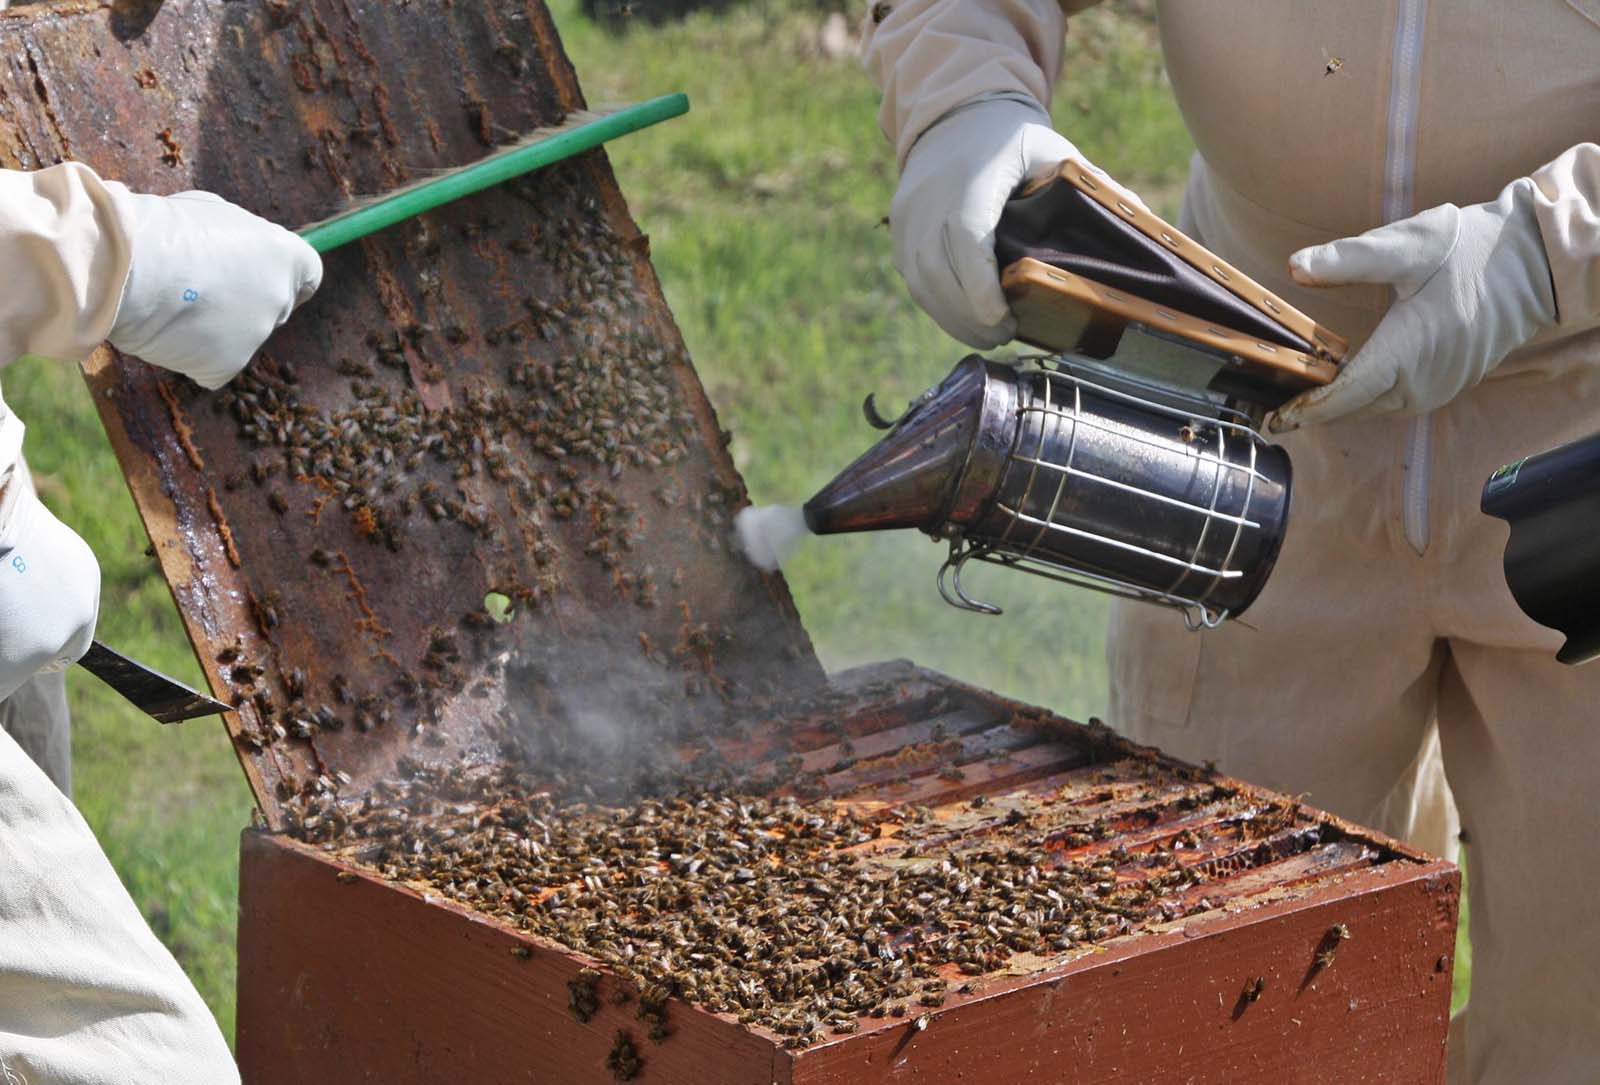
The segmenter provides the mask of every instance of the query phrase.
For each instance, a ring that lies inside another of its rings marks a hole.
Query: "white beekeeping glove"
[[[951,111],[923,132],[909,153],[891,206],[890,223],[896,264],[914,299],[950,336],[982,350],[1011,340],[1016,326],[1000,288],[993,236],[1006,202],[1027,176],[1074,156],[1083,158],[1069,141],[1052,129],[1048,115],[1036,105],[1009,98],[979,100]]]
[[[319,255],[301,238],[208,192],[187,192],[165,197],[126,193],[122,210],[130,238],[130,270],[116,319],[107,340],[120,351],[186,375],[207,388],[219,388],[242,370],[262,344],[320,286],[322,267]]]
[[[98,613],[100,570],[91,549],[76,533],[55,518],[14,470],[10,476],[0,508],[0,648],[0,701],[9,696],[36,672],[64,669],[84,654],[92,640]]]
[[[1366,343],[1345,363],[1333,383],[1298,396],[1267,419],[1274,433],[1348,417],[1396,413],[1420,413],[1436,409],[1476,384],[1505,357],[1558,317],[1551,271],[1534,210],[1535,189],[1532,180],[1521,179],[1506,187],[1494,202],[1459,208],[1448,203],[1354,237],[1300,250],[1290,257],[1290,271],[1297,282],[1315,287],[1367,283],[1393,286],[1397,298]]]

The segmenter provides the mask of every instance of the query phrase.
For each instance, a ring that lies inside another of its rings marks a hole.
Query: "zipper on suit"
[[[1413,182],[1415,166],[1416,129],[1427,0],[1399,0],[1393,41],[1382,217],[1387,224],[1414,214]],[[1431,417],[1425,413],[1411,421],[1406,442],[1402,504],[1402,523],[1407,542],[1419,556],[1426,551],[1430,537],[1429,508],[1431,457]]]

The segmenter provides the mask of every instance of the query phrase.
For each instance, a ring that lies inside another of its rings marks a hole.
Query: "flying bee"
[[[1325,62],[1324,77],[1334,74],[1341,70],[1344,64],[1343,59],[1337,56],[1330,55],[1324,46],[1322,53]]]

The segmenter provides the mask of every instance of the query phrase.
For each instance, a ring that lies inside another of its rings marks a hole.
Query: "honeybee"
[[[1330,55],[1325,47],[1321,50],[1325,61],[1324,77],[1334,74],[1342,69],[1344,63],[1341,57]]]
[[[1350,932],[1344,923],[1334,925],[1327,930],[1318,948],[1315,958],[1315,967],[1319,970],[1329,967],[1333,963],[1337,950],[1342,942],[1350,938]]]

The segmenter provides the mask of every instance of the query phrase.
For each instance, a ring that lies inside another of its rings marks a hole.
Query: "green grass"
[[[576,0],[561,0],[552,7],[591,102],[634,100],[676,89],[690,93],[691,114],[613,146],[620,183],[651,242],[666,293],[724,424],[736,434],[732,451],[758,503],[799,503],[873,439],[858,406],[869,390],[887,407],[932,385],[965,352],[916,310],[891,266],[889,235],[881,223],[894,187],[893,159],[876,126],[876,96],[854,58],[827,58],[816,47],[817,14],[784,14],[782,5],[612,36],[579,18]],[[213,722],[163,728],[141,717],[92,679],[72,675],[78,803],[141,908],[232,1036],[238,832],[248,819],[251,801],[228,744]],[[1103,598],[989,570],[972,578],[977,590],[1007,607],[998,620],[960,614],[939,601],[932,582],[942,551],[919,535],[815,541],[799,552],[786,573],[818,649],[830,667],[900,655],[1082,718],[1101,711]],[[5,397],[29,426],[27,451],[47,503],[93,545],[105,572],[100,634],[110,643],[188,682],[199,674],[86,391],[74,369],[30,360],[6,371]],[[1059,122],[1091,158],[1137,189],[1159,212],[1175,214],[1190,145],[1164,80],[1148,16],[1097,11],[1073,21],[1069,82],[1054,107]]]

